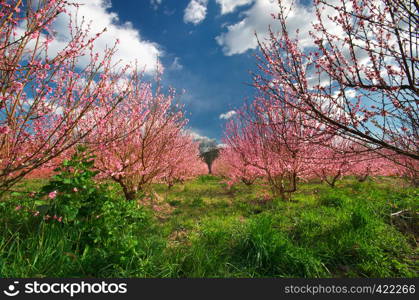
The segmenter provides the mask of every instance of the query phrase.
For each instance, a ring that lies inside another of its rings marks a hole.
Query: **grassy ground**
[[[15,211],[16,205],[36,206],[17,197],[1,202],[0,273],[1,277],[64,277],[68,276],[119,277],[418,277],[418,207],[419,191],[398,179],[382,178],[360,183],[350,178],[343,180],[333,189],[321,183],[303,183],[288,203],[269,197],[268,187],[260,183],[250,186],[238,185],[229,190],[219,177],[202,176],[194,180],[175,186],[170,191],[164,185],[155,185],[156,194],[152,203],[143,203],[146,207],[139,216],[124,211],[136,209],[125,205],[118,186],[110,185],[110,192],[116,204],[104,213],[103,223],[90,223],[88,227],[46,223],[30,215]],[[46,182],[32,180],[15,189],[36,190]],[[115,218],[116,211],[122,212]]]

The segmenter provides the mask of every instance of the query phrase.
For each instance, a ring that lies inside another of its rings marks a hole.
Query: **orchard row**
[[[298,181],[319,178],[333,186],[340,177],[353,174],[363,180],[371,175],[406,176],[417,185],[418,155],[418,91],[416,74],[418,70],[417,35],[417,8],[412,1],[363,1],[362,8],[357,1],[317,1],[313,3],[318,16],[309,35],[303,37],[312,43],[299,41],[299,35],[287,29],[287,13],[291,8],[279,2],[279,14],[273,16],[280,29],[277,33],[271,30],[267,41],[259,41],[258,71],[254,75],[255,96],[253,101],[237,110],[235,117],[227,123],[223,146],[219,151],[219,158],[215,160],[214,171],[227,178],[229,184],[241,181],[250,184],[258,178],[267,179],[275,194],[285,199],[297,189]],[[178,103],[175,91],[161,87],[160,72],[155,80],[147,80],[136,64],[122,66],[113,59],[119,43],[98,54],[94,47],[102,33],[90,33],[88,24],[76,19],[70,8],[78,5],[62,0],[40,0],[37,6],[14,0],[2,0],[0,6],[0,187],[5,193],[22,179],[32,176],[46,176],[65,159],[71,157],[78,145],[85,145],[95,156],[95,167],[99,172],[98,178],[115,180],[120,185],[127,199],[132,200],[153,182],[166,182],[169,186],[207,172],[197,143],[186,129],[187,121],[183,107]],[[57,38],[50,28],[59,14],[69,14],[70,42],[57,48]]]

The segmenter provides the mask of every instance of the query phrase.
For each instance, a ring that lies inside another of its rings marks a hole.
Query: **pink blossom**
[[[16,90],[21,90],[23,88],[23,84],[20,82],[14,82],[12,87]]]
[[[48,195],[48,196],[50,199],[54,199],[56,197],[57,193],[57,191],[52,191],[54,192],[50,192]]]
[[[261,54],[257,57],[260,75],[254,77],[254,85],[263,96],[262,109],[266,112],[284,106],[296,107],[302,114],[302,119],[314,119],[323,124],[324,128],[317,133],[325,133],[333,137],[338,129],[340,137],[352,140],[357,139],[360,144],[367,144],[372,148],[384,148],[395,153],[388,153],[388,159],[402,159],[394,154],[399,153],[414,159],[418,160],[416,141],[400,127],[410,128],[412,119],[418,120],[411,112],[417,105],[417,99],[410,92],[417,91],[414,68],[407,68],[406,63],[417,64],[417,53],[411,49],[417,49],[416,31],[414,25],[404,32],[405,36],[401,38],[402,23],[411,24],[410,15],[417,13],[413,6],[392,5],[392,1],[379,0],[349,1],[353,7],[347,7],[348,0],[334,0],[332,6],[328,0],[316,0],[312,5],[317,19],[308,30],[308,38],[313,47],[308,52],[297,35],[288,30],[288,20],[284,9],[274,18],[278,23],[279,33],[269,29],[267,40],[260,39]],[[366,46],[362,48],[365,59],[355,54],[361,44]],[[357,94],[354,98],[345,93],[353,88]],[[271,78],[276,78],[277,85],[270,86]],[[323,80],[322,87],[312,83]],[[371,101],[381,103],[377,106],[370,106]],[[321,144],[329,146],[324,139]],[[361,112],[365,115],[364,119],[360,118]],[[269,124],[276,120],[268,119]],[[403,39],[403,43],[394,43]],[[373,116],[381,116],[372,120]],[[259,120],[266,120],[263,116]]]
[[[72,146],[85,138],[96,124],[109,116],[115,107],[124,103],[120,100],[129,94],[125,88],[117,89],[121,78],[126,78],[127,68],[113,66],[113,56],[117,51],[116,47],[105,49],[97,60],[88,59],[83,69],[73,62],[85,54],[86,46],[92,35],[88,26],[74,26],[70,21],[66,24],[71,27],[73,39],[64,43],[60,53],[50,53],[48,46],[54,39],[52,24],[60,13],[67,14],[68,20],[72,19],[66,8],[77,6],[69,1],[47,0],[49,1],[37,1],[37,5],[23,5],[18,1],[0,1],[0,16],[7,16],[2,25],[0,42],[1,46],[0,65],[2,69],[0,84],[2,91],[0,98],[1,114],[9,120],[9,124],[17,124],[8,128],[3,117],[0,122],[0,135],[9,134],[11,139],[0,142],[3,176],[8,179],[1,182],[0,186],[6,189],[20,180],[27,177],[30,170],[39,170],[56,160],[60,160],[73,150]],[[104,113],[97,119],[91,118],[90,114],[100,108]],[[21,32],[22,24],[30,24],[26,32]],[[48,32],[36,44],[29,39],[35,39]],[[101,79],[96,76],[98,68],[105,76]],[[48,51],[48,60],[44,61],[42,56]],[[77,128],[78,134],[74,134],[69,128]],[[22,33],[26,34],[29,38],[18,38]],[[11,13],[15,6],[20,13]],[[10,114],[6,113],[7,107],[12,109]],[[48,195],[51,199],[55,197],[55,193]],[[64,113],[55,113],[57,108]],[[92,40],[88,43],[92,45],[96,42]],[[48,96],[44,95],[47,89]],[[82,120],[88,120],[82,124]]]
[[[38,38],[40,34],[39,31],[35,31],[37,32],[33,32],[31,35],[32,40],[33,39],[37,39]]]
[[[10,132],[10,128],[6,125],[1,127],[0,128],[0,134],[8,134]]]
[[[193,176],[200,162],[198,156],[198,146],[189,135],[181,131],[186,123],[181,107],[175,114],[171,109],[174,97],[173,92],[167,95],[158,89],[156,93],[151,85],[136,79],[129,83],[129,89],[135,90],[132,94],[125,98],[124,105],[117,108],[107,122],[96,122],[98,125],[89,137],[91,143],[105,146],[97,150],[95,163],[102,172],[99,176],[108,177],[116,181],[124,188],[126,199],[133,199],[141,187],[152,182],[166,182],[169,186],[180,180]],[[107,112],[98,110],[94,114],[97,121]],[[148,128],[148,133],[144,134],[145,128]],[[134,125],[139,130],[133,130]],[[106,79],[105,73],[101,78]],[[105,143],[110,139],[112,143]]]

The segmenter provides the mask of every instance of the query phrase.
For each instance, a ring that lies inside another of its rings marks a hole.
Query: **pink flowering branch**
[[[55,38],[50,32],[50,26],[59,13],[65,13],[69,5],[74,5],[62,0],[50,1],[40,0],[35,6],[30,0],[23,5],[21,1],[0,1],[0,178],[0,189],[5,191],[34,170],[38,169],[62,155],[76,144],[84,140],[101,120],[80,124],[91,113],[100,108],[105,119],[123,99],[128,92],[116,95],[115,87],[123,77],[128,67],[118,68],[110,62],[116,50],[115,46],[106,50],[101,56],[93,51],[93,46],[100,33],[91,39],[89,29],[82,20],[79,24],[72,16],[69,26],[71,38],[61,51],[52,56],[49,49]],[[89,58],[85,67],[77,67],[81,58]]]
[[[262,53],[259,59],[260,74],[254,76],[255,86],[266,93],[272,99],[297,109],[308,118],[315,120],[324,125],[324,130],[351,139],[372,150],[388,149],[387,157],[397,161],[402,155],[418,161],[418,103],[418,89],[416,77],[419,62],[417,54],[418,44],[417,28],[418,22],[417,14],[418,8],[416,1],[392,1],[388,0],[364,1],[350,0],[331,1],[315,0],[313,4],[317,19],[310,32],[312,46],[306,49],[300,47],[298,38],[291,37],[294,33],[289,31],[287,25],[287,12],[279,0],[280,13],[274,16],[280,26],[280,31],[276,33],[270,30],[268,40],[258,42]]]
[[[109,178],[120,184],[127,200],[133,200],[153,182],[157,182],[172,176],[177,172],[174,168],[173,163],[191,152],[182,153],[182,151],[194,146],[186,137],[182,137],[182,129],[187,124],[181,106],[173,103],[175,95],[173,90],[167,94],[163,93],[160,86],[154,91],[151,84],[143,81],[141,77],[135,77],[130,86],[131,93],[125,97],[124,105],[117,107],[113,114],[103,122],[98,122],[104,119],[102,110],[94,111],[87,121],[93,120],[94,123],[100,123],[86,141],[96,153],[95,167],[99,170],[102,177]]]

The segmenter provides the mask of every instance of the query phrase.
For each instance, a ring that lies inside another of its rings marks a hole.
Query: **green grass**
[[[27,212],[39,205],[23,197],[10,196],[0,203],[1,222],[0,253],[0,277],[288,277],[417,277],[419,266],[417,262],[418,214],[419,191],[399,179],[381,178],[360,183],[349,177],[340,181],[334,189],[318,183],[303,183],[289,202],[263,197],[270,189],[262,182],[249,186],[239,184],[229,190],[220,178],[207,175],[174,187],[170,191],[163,185],[155,185],[154,189],[161,198],[160,207],[165,205],[171,209],[156,212],[146,206],[143,213],[129,217],[124,211],[137,208],[125,205],[118,186],[111,186],[110,194],[116,203],[103,214],[108,217],[101,223],[92,223],[87,227],[47,223]],[[45,181],[27,180],[15,189],[31,191],[39,189]],[[25,209],[16,211],[17,205],[22,205]],[[397,217],[390,215],[402,211]]]

